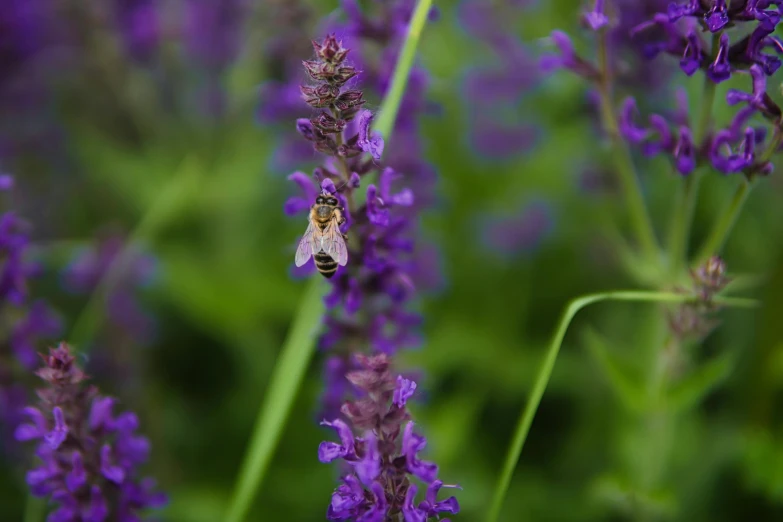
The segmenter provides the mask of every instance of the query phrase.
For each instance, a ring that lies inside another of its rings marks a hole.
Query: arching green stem
[[[582,309],[591,304],[602,301],[624,301],[647,302],[680,303],[692,300],[692,296],[673,293],[641,291],[615,291],[582,296],[571,301],[566,307],[558,324],[536,377],[532,390],[520,417],[501,472],[489,508],[486,522],[496,522],[518,461],[536,412],[547,386],[566,332],[574,316]],[[739,298],[719,298],[714,299],[716,304],[733,307],[757,307],[757,302],[751,299]]]

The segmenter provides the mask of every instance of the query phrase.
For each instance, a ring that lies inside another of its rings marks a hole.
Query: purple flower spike
[[[45,365],[35,373],[49,385],[37,391],[41,407],[37,409],[29,408],[25,411],[33,419],[35,430],[29,427],[18,430],[18,436],[24,440],[39,439],[36,457],[42,462],[34,469],[29,471],[26,478],[32,494],[49,498],[55,506],[48,520],[70,522],[77,520],[96,522],[108,520],[139,520],[141,510],[162,505],[163,497],[152,492],[150,480],[138,477],[138,468],[146,459],[148,452],[147,440],[134,434],[139,424],[135,415],[127,412],[119,415],[115,422],[111,417],[112,400],[97,395],[98,390],[85,384],[86,376],[78,366],[67,345],[62,344],[43,357]],[[46,425],[54,425],[52,430],[46,432]],[[139,495],[138,491],[147,491],[147,495]]]
[[[391,372],[388,354],[417,343],[421,318],[407,310],[407,303],[421,278],[422,267],[433,262],[421,259],[415,241],[419,220],[416,216],[422,205],[433,201],[434,168],[422,160],[422,148],[416,115],[433,107],[424,97],[429,75],[414,65],[394,129],[394,146],[387,149],[384,137],[372,129],[373,113],[363,107],[365,100],[354,79],[362,70],[367,72],[360,83],[381,96],[388,91],[413,10],[402,6],[379,9],[383,14],[378,20],[371,17],[372,4],[346,0],[347,22],[333,22],[334,33],[313,44],[315,58],[302,62],[310,82],[299,87],[300,95],[313,111],[311,118],[297,120],[297,130],[325,159],[310,178],[299,171],[291,175],[305,196],[288,199],[285,210],[288,215],[307,211],[322,195],[326,204],[338,206],[341,215],[340,232],[347,239],[343,245],[336,235],[334,251],[324,242],[325,251],[315,254],[321,273],[329,278],[331,290],[324,299],[328,312],[318,346],[335,354],[328,357],[324,374],[327,386],[323,396],[325,415],[324,425],[337,431],[340,442],[324,441],[318,447],[318,459],[325,463],[341,459],[344,476],[332,495],[326,518],[332,521],[385,522],[400,513],[410,481],[406,473],[436,479],[437,465],[419,461],[416,455],[424,440],[413,435],[402,437],[402,425],[411,419],[406,406],[415,389],[414,383]],[[377,60],[366,60],[367,52],[349,52],[348,43],[353,47],[366,39],[374,40],[383,50]],[[335,271],[328,271],[329,257],[342,259],[345,252],[349,261]],[[298,249],[296,264],[303,266],[307,260]],[[365,184],[367,179],[377,179],[376,184]],[[358,193],[366,190],[366,199]]]

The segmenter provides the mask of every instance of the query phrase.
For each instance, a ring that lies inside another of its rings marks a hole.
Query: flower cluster
[[[115,416],[112,412],[115,400],[100,395],[94,387],[85,384],[86,376],[77,364],[67,345],[63,343],[43,357],[44,365],[35,374],[47,383],[47,387],[38,391],[40,402],[38,408],[28,407],[24,411],[31,422],[18,426],[15,437],[21,441],[38,441],[36,455],[40,461],[39,466],[27,473],[27,482],[33,495],[51,498],[59,507],[49,515],[49,522],[74,522],[81,521],[102,522],[106,520],[138,520],[140,511],[165,504],[165,497],[155,491],[155,481],[150,478],[139,478],[138,468],[147,460],[150,448],[148,440],[136,433],[139,422],[135,414],[127,411]]]
[[[438,503],[435,498],[442,484],[436,480],[436,466],[419,461],[417,455],[425,440],[413,432],[412,422],[402,429],[401,424],[411,419],[404,406],[416,386],[411,380],[391,377],[389,355],[419,340],[412,332],[421,318],[404,308],[414,291],[414,236],[416,231],[414,190],[407,183],[425,190],[427,184],[420,179],[431,173],[415,156],[416,149],[408,150],[408,157],[387,158],[384,138],[372,129],[373,113],[365,108],[364,92],[354,87],[358,67],[348,61],[349,49],[332,33],[321,42],[314,42],[315,59],[303,62],[312,83],[301,87],[301,96],[316,111],[310,118],[297,120],[296,129],[319,152],[328,156],[312,177],[297,171],[288,178],[300,186],[303,196],[290,198],[285,205],[287,215],[307,212],[320,194],[336,198],[345,218],[340,230],[347,236],[348,263],[329,279],[333,289],[325,299],[329,312],[319,346],[332,352],[325,365],[324,417],[336,419],[325,424],[338,430],[343,444],[323,443],[318,452],[323,463],[341,458],[355,466],[333,496],[328,513],[329,520],[385,521],[389,514],[402,512],[408,522],[422,521],[445,512],[457,513],[456,499]],[[394,134],[407,143],[417,130],[414,114],[422,101],[409,95],[404,100],[397,126],[405,131]],[[393,42],[396,32],[369,31],[370,21],[362,16],[356,5],[349,3],[353,35],[372,34]],[[416,475],[430,486],[426,499],[414,507],[417,488],[406,475]],[[386,60],[374,71],[377,76],[382,69],[393,70]],[[361,201],[358,191],[371,176],[375,182],[367,184]],[[364,434],[356,439],[349,423]],[[362,355],[368,348],[377,355]],[[341,412],[348,422],[337,418]]]
[[[0,321],[3,331],[8,333],[0,351],[0,426],[12,430],[21,420],[18,413],[24,403],[26,392],[20,384],[19,372],[26,373],[34,368],[37,361],[36,352],[38,343],[47,339],[51,339],[60,333],[61,325],[59,318],[43,300],[31,301],[28,289],[28,280],[39,273],[38,266],[27,259],[27,248],[29,244],[29,237],[25,230],[26,225],[14,212],[8,212],[0,216],[0,256],[4,260],[0,269],[0,306],[3,312]],[[10,189],[14,183],[11,177],[3,174],[0,184],[5,189]],[[10,433],[2,433],[3,438],[9,437]]]
[[[286,202],[285,211],[290,215],[307,212],[319,193],[335,195],[343,208],[346,221],[341,230],[348,235],[348,264],[331,279],[332,291],[326,298],[326,306],[334,312],[326,318],[327,331],[320,339],[320,347],[334,353],[326,365],[325,415],[336,412],[349,388],[343,375],[352,365],[350,354],[364,347],[387,353],[419,343],[414,331],[421,319],[405,309],[406,302],[412,297],[416,276],[414,237],[417,222],[413,219],[414,193],[410,187],[400,187],[401,180],[416,186],[423,169],[413,156],[397,163],[412,170],[404,174],[385,157],[385,139],[371,129],[374,114],[361,107],[364,103],[363,91],[346,86],[356,74],[355,66],[347,65],[348,51],[334,35],[330,35],[322,43],[315,43],[316,59],[305,62],[305,68],[316,84],[303,86],[301,90],[306,102],[320,111],[308,119],[297,119],[297,130],[319,151],[329,156],[324,164],[316,169],[313,178],[299,171],[288,177],[300,186],[304,197],[293,197]],[[377,182],[368,184],[361,205],[356,194],[366,179],[374,177]],[[405,141],[405,133],[395,133],[395,139],[399,134]]]
[[[772,34],[780,20],[780,2],[775,0],[726,2],[722,0],[701,1],[690,0],[685,3],[670,2],[667,12],[659,12],[631,29],[631,35],[644,39],[643,52],[648,59],[664,54],[676,56],[681,71],[690,76],[701,70],[711,83],[721,83],[737,73],[752,79],[752,93],[729,90],[726,100],[729,105],[746,104],[725,129],[698,128],[703,123],[687,116],[687,102],[680,101],[680,109],[668,117],[660,114],[650,114],[647,125],[636,124],[637,102],[632,96],[624,100],[619,117],[619,131],[626,140],[640,147],[645,156],[665,154],[671,157],[675,169],[682,175],[690,175],[699,165],[708,164],[723,174],[743,173],[748,177],[767,174],[773,169],[767,153],[758,154],[759,149],[775,150],[780,142],[781,110],[766,93],[766,78],[775,73],[782,63],[779,57],[765,52],[783,53],[783,42]],[[564,33],[557,31],[551,36],[560,53],[544,58],[544,66],[566,68],[594,82],[602,81],[606,72],[576,53],[569,37]],[[586,18],[597,22],[587,25],[600,31],[608,22],[603,13],[603,2],[596,2],[595,9],[587,13]],[[763,116],[775,125],[775,136],[769,141],[766,129],[748,125],[748,120],[756,114]],[[743,25],[753,25],[749,33],[732,44],[727,30]],[[701,35],[705,31],[713,34],[712,44],[705,41]]]
[[[342,458],[346,466],[341,485],[334,491],[326,519],[335,521],[358,520],[369,522],[385,522],[393,513],[402,513],[406,522],[423,522],[433,517],[439,518],[442,513],[453,514],[459,512],[459,504],[454,496],[441,501],[437,500],[438,492],[444,485],[437,477],[438,467],[433,463],[421,460],[418,454],[426,445],[425,438],[414,432],[414,425],[406,408],[407,401],[416,391],[416,383],[399,375],[395,378],[390,369],[389,358],[385,353],[373,356],[355,355],[359,368],[346,374],[350,383],[364,393],[362,398],[344,403],[341,411],[351,425],[339,419],[321,423],[335,430],[341,442],[322,442],[318,451],[320,461],[326,463]],[[427,484],[426,495],[420,503],[415,503],[418,486],[411,481],[413,477]],[[362,437],[354,436],[354,429],[361,433]]]

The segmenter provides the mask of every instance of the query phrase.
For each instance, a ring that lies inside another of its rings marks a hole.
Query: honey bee
[[[328,193],[323,193],[317,197],[315,204],[310,209],[308,227],[297,248],[295,259],[296,266],[303,266],[311,256],[313,256],[316,268],[325,278],[331,278],[336,271],[338,265],[346,266],[348,255],[344,237],[339,228],[341,224],[345,222],[344,211],[335,197]]]

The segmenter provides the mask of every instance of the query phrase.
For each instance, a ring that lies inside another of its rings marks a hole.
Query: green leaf
[[[700,402],[703,398],[723,382],[731,373],[735,366],[735,356],[727,352],[715,357],[699,367],[670,389],[668,396],[668,400],[673,410],[680,411],[689,409]]]
[[[634,376],[634,369],[625,364],[611,351],[608,340],[592,328],[588,328],[583,332],[582,339],[588,351],[593,357],[607,378],[612,388],[627,410],[632,411],[642,411],[645,404],[645,391],[640,385],[644,382]]]

